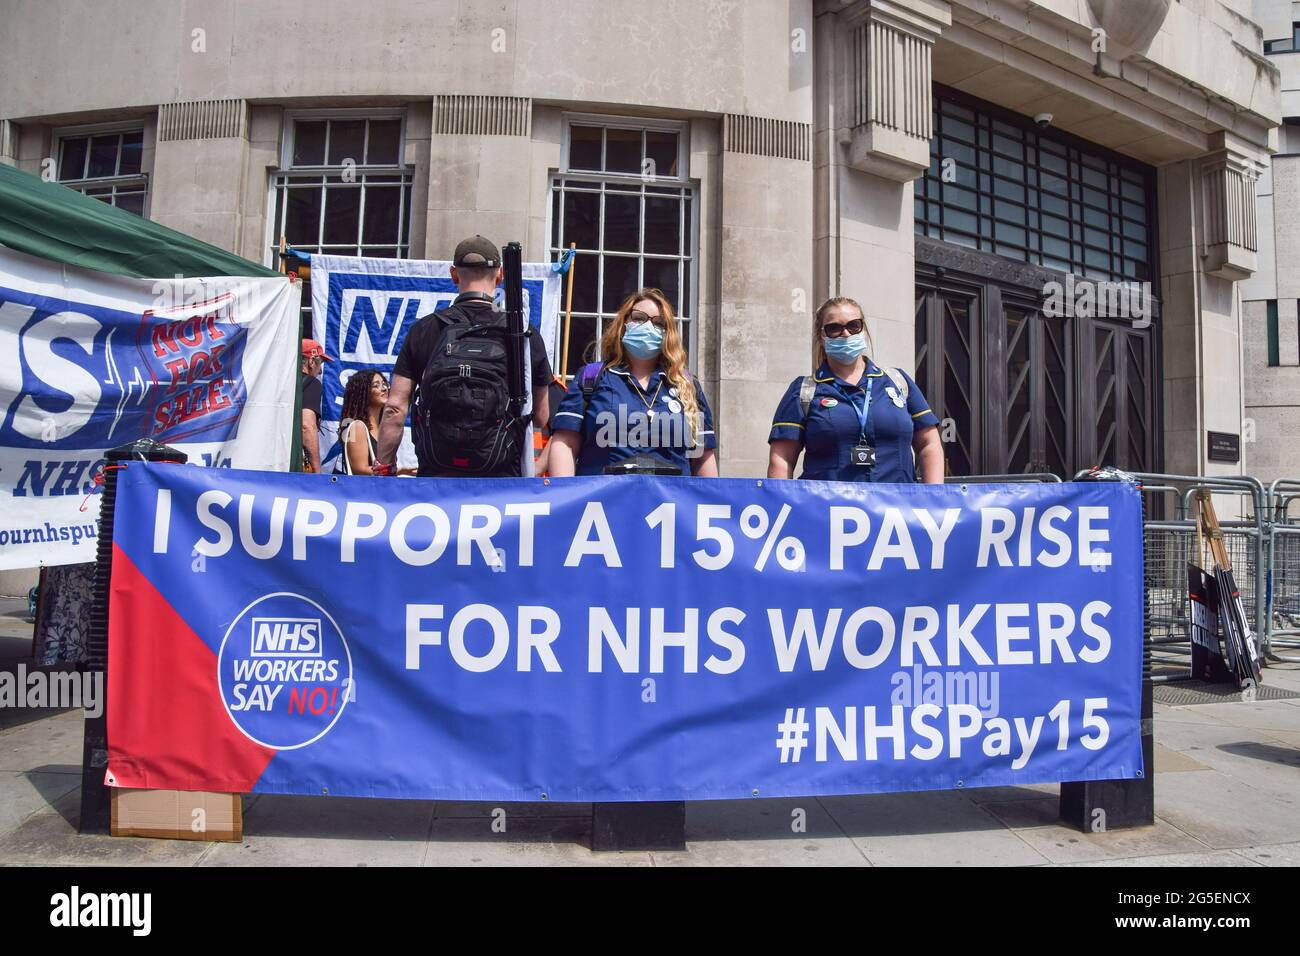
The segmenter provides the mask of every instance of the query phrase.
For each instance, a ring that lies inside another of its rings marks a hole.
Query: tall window
[[[574,285],[567,367],[571,373],[588,358],[589,350],[627,295],[645,286],[662,290],[677,312],[684,341],[690,348],[695,308],[695,271],[698,252],[695,222],[695,189],[686,176],[685,124],[660,124],[649,121],[609,121],[593,117],[573,117],[567,125],[561,171],[552,176],[550,251],[553,261],[576,242]]]
[[[58,164],[57,174],[60,182],[89,196],[139,215],[143,215],[147,193],[147,180],[142,170],[143,128],[66,133],[59,137],[57,150]]]
[[[403,121],[400,114],[310,114],[292,118],[285,138],[284,171],[274,174],[275,207],[273,245],[284,235],[289,246],[306,252],[369,257],[405,258],[409,255],[411,172],[403,163]],[[310,329],[310,289],[304,291],[303,328]]]
[[[1026,121],[971,104],[936,86],[934,102],[936,135],[931,140],[931,166],[915,188],[915,227],[920,235],[1095,279],[1123,281],[1154,281],[1151,200],[1154,178],[1151,168],[1057,133],[1035,129]]]

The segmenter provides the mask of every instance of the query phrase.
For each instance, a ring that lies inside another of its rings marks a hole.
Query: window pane
[[[593,316],[572,315],[569,331],[569,347],[567,353],[567,372],[573,376],[588,361],[595,361],[597,357],[592,349],[597,336],[597,319]]]
[[[680,254],[680,203],[677,199],[646,198],[645,205],[645,253]]]
[[[121,158],[119,166],[119,175],[129,175],[138,174],[141,170],[141,162],[143,130],[134,130],[123,134],[123,140]]]
[[[646,258],[644,262],[644,286],[650,288],[659,288],[673,305],[675,311],[680,313],[678,272],[679,260],[675,259],[667,260]]]
[[[364,160],[364,136],[366,120],[332,120],[330,124],[328,165],[341,165],[348,160],[360,166]]]
[[[570,126],[569,168],[576,169],[601,170],[601,147],[602,129],[598,127],[582,126]]]
[[[289,245],[315,245],[319,240],[319,227],[322,192],[320,187],[298,188],[288,188],[288,205],[284,230]]]
[[[638,262],[636,257],[625,257],[603,256],[604,280],[602,309],[606,312],[615,312],[626,297],[637,290],[638,280]]]
[[[607,135],[606,154],[606,172],[642,174],[641,159],[641,130],[635,130],[610,128],[606,130]]]
[[[560,211],[561,191],[557,189],[552,189],[551,202],[551,228],[550,245],[557,248],[561,246],[560,226],[561,218]],[[567,247],[567,242],[563,244]]]
[[[298,166],[315,166],[324,165],[325,121],[300,121],[295,123],[293,165]]]
[[[324,243],[329,244],[357,244],[360,207],[361,190],[357,187],[346,188],[340,187],[327,190],[325,210]]]
[[[116,165],[118,152],[119,134],[115,133],[92,137],[90,151],[90,159],[88,176],[92,178],[101,177],[108,177],[116,175]]]
[[[572,307],[574,311],[591,312],[598,311],[597,291],[598,283],[599,257],[593,254],[579,254],[575,256],[573,268],[573,300]]]
[[[365,218],[362,237],[363,243],[394,243],[399,241],[398,231],[401,187],[383,187],[367,187],[365,194]]]
[[[399,165],[400,120],[371,120],[369,126],[369,139],[366,158],[366,165]]]
[[[576,243],[579,249],[597,249],[599,245],[598,235],[599,219],[599,193],[564,191],[564,217],[563,232],[559,244],[566,247],[571,243]],[[596,311],[594,302],[590,311]]]
[[[658,130],[646,130],[646,157],[654,163],[649,169],[652,175],[662,177],[677,177],[679,173],[677,168],[678,152],[678,136],[677,132]]]
[[[636,195],[607,194],[605,204],[604,248],[608,251],[638,252],[640,224],[640,197]]]
[[[142,192],[137,192],[133,193],[120,193],[116,198],[116,203],[117,207],[133,213],[137,215],[143,215],[145,194]]]
[[[688,317],[693,316],[694,311],[691,299],[691,283],[690,278],[691,262],[688,260],[683,263],[683,291],[681,296],[679,317]]]
[[[84,177],[88,142],[87,137],[77,137],[62,140],[59,179],[79,179]]]

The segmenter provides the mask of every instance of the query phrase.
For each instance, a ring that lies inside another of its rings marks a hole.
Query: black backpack
[[[422,468],[444,473],[471,476],[518,474],[527,420],[511,401],[507,369],[507,351],[513,345],[504,314],[477,308],[472,314],[453,305],[433,315],[442,327],[420,381],[413,424],[413,439]]]

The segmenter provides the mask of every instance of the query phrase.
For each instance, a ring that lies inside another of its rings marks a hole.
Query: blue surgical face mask
[[[652,321],[633,324],[627,324],[621,340],[625,350],[634,357],[642,360],[655,358],[661,353],[663,333]]]
[[[825,351],[828,357],[842,363],[850,363],[866,352],[866,343],[864,333],[858,333],[854,335],[823,339]]]

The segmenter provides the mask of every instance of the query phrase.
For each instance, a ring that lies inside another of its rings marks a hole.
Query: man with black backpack
[[[510,378],[510,350],[517,347],[517,337],[511,334],[505,314],[494,309],[494,293],[503,276],[501,256],[495,245],[480,235],[463,240],[456,248],[450,275],[460,293],[451,305],[418,320],[407,333],[394,368],[389,396],[380,425],[374,475],[393,474],[395,457],[413,399],[412,428],[421,477],[519,477],[523,471],[525,420],[515,414]],[[531,372],[532,421],[539,428],[549,420],[548,386],[553,374],[541,339],[530,325],[526,333]]]

